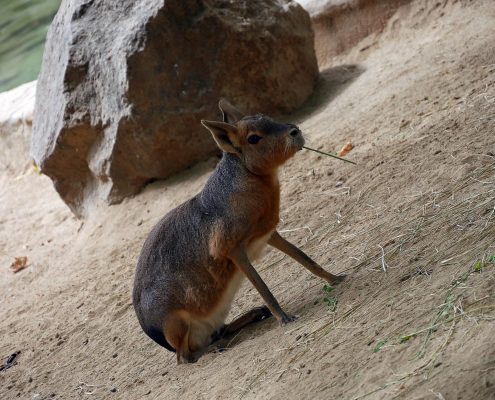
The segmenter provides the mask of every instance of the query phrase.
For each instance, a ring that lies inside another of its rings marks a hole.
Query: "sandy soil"
[[[323,282],[277,252],[271,250],[256,267],[284,308],[300,318],[283,328],[270,319],[243,331],[229,342],[226,352],[206,354],[194,365],[176,365],[174,355],[154,344],[139,329],[130,298],[136,259],[150,229],[164,213],[199,191],[214,167],[215,159],[168,180],[150,185],[143,193],[116,206],[97,210],[87,221],[76,220],[56,195],[48,179],[33,172],[0,172],[0,360],[19,350],[16,365],[0,372],[0,398],[5,399],[266,399],[495,399],[495,264],[489,261],[495,254],[495,12],[492,1],[417,1],[399,10],[382,34],[371,36],[339,59],[327,60],[318,89],[304,110],[292,118],[301,125],[312,146],[331,151],[350,141],[357,147],[347,156],[360,163],[357,167],[306,152],[298,153],[280,174],[283,187],[281,232],[334,273],[347,272],[350,279],[330,293],[323,292]],[[231,317],[261,303],[258,293],[246,282],[235,300]],[[14,256],[28,256],[30,266],[15,275],[8,268]]]

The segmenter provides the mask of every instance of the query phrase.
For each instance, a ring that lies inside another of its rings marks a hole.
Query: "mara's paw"
[[[294,315],[290,315],[284,314],[281,319],[280,321],[280,325],[284,326],[285,325],[296,320],[297,318],[298,317]]]
[[[327,282],[333,285],[336,285],[346,280],[347,276],[346,274],[341,274],[339,275],[332,275],[332,277],[328,279],[326,279]]]

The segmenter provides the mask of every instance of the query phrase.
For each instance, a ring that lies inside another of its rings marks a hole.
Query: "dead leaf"
[[[11,270],[15,273],[16,273],[22,270],[27,267],[28,264],[27,263],[28,259],[27,256],[23,256],[19,257],[15,257],[15,259],[12,263],[10,267]]]
[[[340,157],[342,157],[344,156],[354,148],[353,144],[349,142],[344,146],[342,148],[338,153],[337,155]]]

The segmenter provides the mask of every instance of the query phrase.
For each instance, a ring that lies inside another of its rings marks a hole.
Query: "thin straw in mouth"
[[[335,158],[341,160],[345,162],[351,163],[355,165],[357,165],[357,163],[352,161],[338,156],[334,154],[328,153],[318,150],[304,146],[302,147],[305,149],[310,150],[320,154]]]

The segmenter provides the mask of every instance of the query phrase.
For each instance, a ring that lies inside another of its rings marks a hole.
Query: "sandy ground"
[[[155,344],[142,333],[134,314],[130,296],[137,255],[150,229],[164,213],[199,191],[214,167],[214,159],[168,180],[149,185],[142,194],[115,206],[100,209],[84,222],[75,219],[56,195],[49,179],[30,170],[0,172],[0,363],[19,350],[16,365],[0,372],[0,399],[8,399],[404,399],[495,399],[495,256],[495,192],[495,9],[492,1],[439,2],[418,0],[400,10],[381,34],[367,38],[347,54],[326,62],[316,94],[293,120],[300,124],[312,146],[331,151],[350,141],[357,147],[347,156],[359,163],[357,167],[307,152],[298,153],[280,173],[283,187],[280,231],[332,272],[348,272],[349,279],[330,293],[323,292],[323,282],[274,250],[255,265],[285,310],[299,316],[297,321],[281,328],[272,318],[245,330],[227,343],[228,351],[204,355],[196,364],[176,366],[175,356]],[[246,282],[235,300],[231,317],[262,303],[258,293]],[[30,266],[15,275],[8,268],[14,257],[26,255]]]

